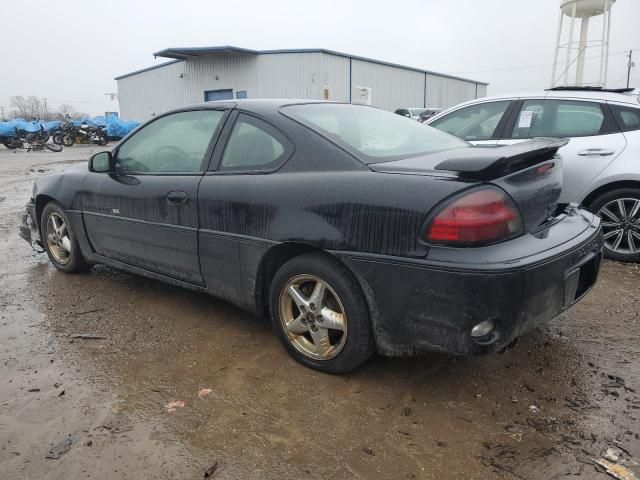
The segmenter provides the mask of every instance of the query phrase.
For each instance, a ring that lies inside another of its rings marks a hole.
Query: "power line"
[[[450,74],[460,75],[463,74],[488,73],[507,71],[523,70],[535,68],[539,68],[544,67],[553,66],[553,63],[549,63],[545,64],[529,65],[526,66],[512,67],[500,69],[485,70],[473,71],[461,71],[447,72]],[[617,55],[626,54],[627,50],[623,51],[612,52],[608,55],[613,56]],[[591,59],[600,58],[600,56],[592,56],[588,57],[585,57],[585,59]]]
[[[616,87],[624,78],[627,74],[625,71],[616,81],[610,84],[613,88],[617,88]],[[627,84],[628,86],[628,83]]]

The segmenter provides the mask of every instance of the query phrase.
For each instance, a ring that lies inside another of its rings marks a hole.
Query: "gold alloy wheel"
[[[56,261],[64,266],[69,262],[72,246],[67,226],[63,218],[57,212],[53,212],[48,215],[46,226],[46,239],[49,250]]]
[[[295,275],[282,288],[279,300],[279,316],[284,331],[294,348],[307,357],[317,360],[328,360],[338,355],[346,343],[347,335],[347,318],[341,300],[331,286],[318,277],[310,274]]]

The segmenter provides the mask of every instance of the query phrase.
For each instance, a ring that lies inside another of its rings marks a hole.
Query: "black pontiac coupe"
[[[285,347],[303,365],[330,372],[346,372],[363,363],[375,350],[385,355],[409,355],[431,350],[466,355],[501,350],[520,334],[552,318],[581,298],[594,285],[600,266],[602,239],[599,218],[575,205],[556,215],[557,203],[562,186],[561,161],[555,154],[564,141],[544,138],[499,148],[474,147],[445,133],[373,107],[303,100],[249,100],[225,103],[213,102],[168,112],[142,125],[111,151],[95,154],[88,163],[37,179],[20,231],[22,237],[45,248],[55,268],[71,274],[98,262],[217,296],[243,308],[269,315]]]

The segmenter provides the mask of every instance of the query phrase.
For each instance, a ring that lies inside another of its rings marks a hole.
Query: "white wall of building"
[[[352,59],[352,84],[359,86],[371,88],[371,104],[377,107],[392,111],[402,107],[422,107],[424,100],[424,73],[407,69],[355,59]]]
[[[486,95],[486,85],[479,84],[472,82],[441,76],[434,74],[427,74],[427,107],[433,107],[446,108],[457,104],[466,101]],[[485,87],[482,94],[479,87]],[[476,88],[478,88],[478,93],[476,96]]]
[[[403,107],[446,107],[478,97],[486,95],[486,85],[406,68],[331,53],[311,52],[272,53],[255,54],[247,53],[226,53],[196,57],[125,76],[117,80],[121,115],[123,119],[144,120],[170,109],[205,101],[204,91],[232,89],[235,95],[237,91],[247,91],[247,98],[305,98],[350,101],[350,86],[370,87],[372,105],[391,111]]]
[[[339,101],[348,101],[349,63],[347,58],[341,57],[320,52],[309,52],[307,53],[292,53],[262,54],[257,57],[259,80],[256,84],[254,93],[248,92],[249,98],[301,98],[324,99]],[[325,89],[327,94],[325,98]]]

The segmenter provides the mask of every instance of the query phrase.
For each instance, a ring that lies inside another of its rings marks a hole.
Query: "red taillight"
[[[512,201],[506,194],[499,190],[491,188],[472,192],[456,200],[440,211],[430,223],[427,229],[427,241],[437,243],[469,245],[481,243],[491,243],[511,237],[520,232],[522,227],[522,222],[518,211]]]

